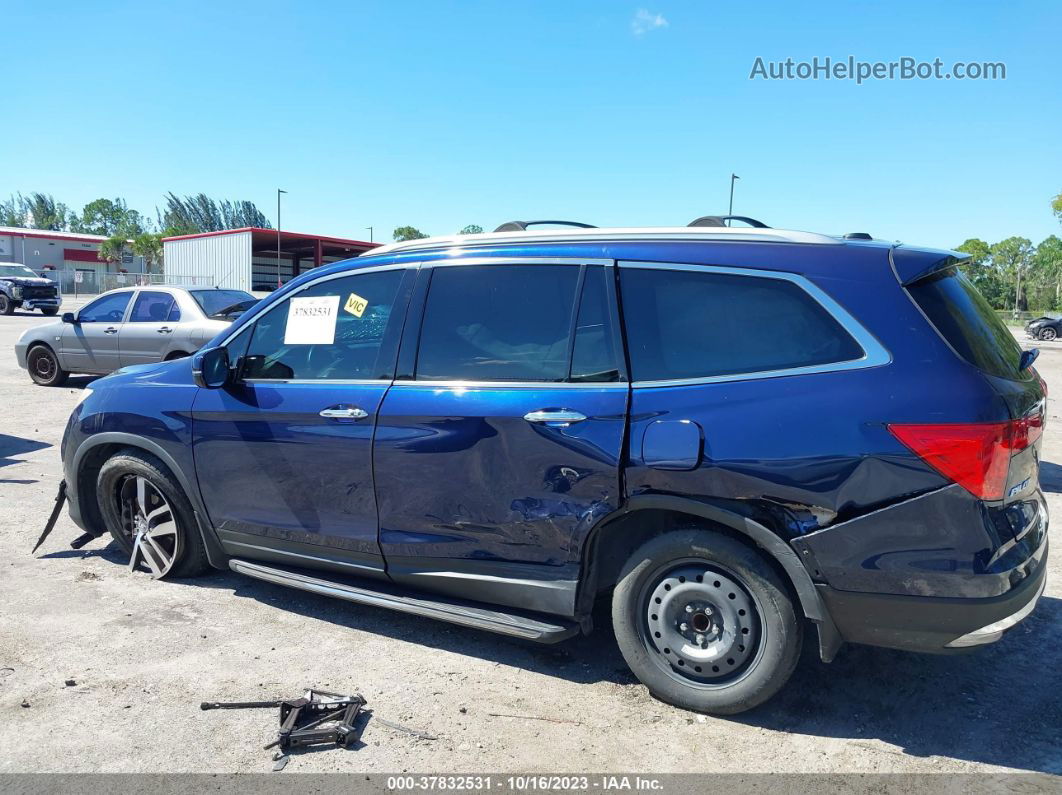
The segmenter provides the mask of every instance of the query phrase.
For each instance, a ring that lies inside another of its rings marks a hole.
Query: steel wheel
[[[50,381],[55,375],[57,369],[57,365],[51,356],[42,353],[34,357],[32,364],[33,370],[39,379],[43,381]]]
[[[1046,341],[1052,341],[1056,339],[1057,335],[1057,331],[1052,327],[1048,327],[1041,330],[1040,335],[1040,339]]]
[[[178,532],[175,513],[159,489],[144,477],[136,475],[126,475],[119,483],[117,496],[123,531],[131,541],[132,549],[129,565],[130,570],[135,570],[144,564],[154,579],[162,578],[168,573],[180,555],[181,536]]]
[[[690,686],[711,688],[731,684],[747,672],[762,648],[762,623],[757,603],[734,573],[703,561],[675,562],[650,581],[645,592],[645,645],[655,663],[670,676]]]

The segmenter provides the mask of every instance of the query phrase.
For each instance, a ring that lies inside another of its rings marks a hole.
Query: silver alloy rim
[[[744,675],[760,648],[761,625],[759,611],[754,600],[733,575],[699,563],[676,564],[651,585],[645,605],[647,635],[646,646],[658,664],[675,677],[694,685],[717,686],[727,684]]]
[[[179,552],[179,536],[173,510],[158,488],[145,478],[137,475],[126,475],[118,486],[118,497],[123,530],[131,541],[132,549],[129,565],[130,570],[135,570],[144,565],[155,580],[165,576],[173,566]]]
[[[1041,333],[1041,339],[1048,341],[1055,339],[1056,335],[1056,331],[1052,328],[1046,328]]]

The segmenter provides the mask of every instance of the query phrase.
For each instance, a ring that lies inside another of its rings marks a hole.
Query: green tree
[[[169,191],[165,198],[167,207],[158,212],[158,225],[166,236],[206,232],[248,227],[272,229],[271,224],[264,214],[251,201],[216,201],[202,193],[182,198]]]
[[[1028,239],[1014,236],[992,245],[990,249],[994,265],[1005,279],[1013,299],[1013,307],[1015,312],[1027,310],[1026,286],[1023,282],[1029,268],[1033,251],[1032,243]]]
[[[1030,271],[1043,288],[1043,293],[1035,308],[1062,310],[1062,239],[1053,235],[1040,242],[1032,256]]]
[[[162,235],[144,232],[133,237],[130,246],[133,253],[143,258],[145,263],[146,273],[161,273],[161,266],[163,258],[163,250]]]
[[[0,225],[12,227],[25,227],[27,222],[28,210],[28,202],[20,193],[11,195],[9,199],[4,201],[0,201]]]
[[[970,255],[970,259],[961,266],[964,272],[991,305],[996,308],[1002,308],[1006,306],[1008,289],[992,260],[991,251],[991,246],[983,240],[973,238],[965,241],[956,250]]]
[[[1052,211],[1061,224],[1062,222],[1062,193],[1059,193],[1052,201],[1051,205]]]
[[[429,236],[412,226],[402,226],[395,229],[393,233],[393,239],[397,242],[427,238]]]
[[[129,209],[124,199],[119,198],[113,199],[99,198],[85,205],[80,216],[76,216],[72,227],[73,231],[107,236],[120,235],[131,238],[146,231],[144,219],[138,211]]]
[[[481,234],[484,231],[482,227],[478,225],[474,224],[470,224],[461,229],[458,233],[460,235]]]
[[[31,228],[54,231],[62,231],[68,228],[71,214],[65,204],[56,201],[52,195],[36,192],[31,194],[27,202],[28,215]]]
[[[121,262],[123,252],[127,244],[127,240],[124,236],[116,235],[105,240],[101,243],[98,255],[99,260],[110,263]]]

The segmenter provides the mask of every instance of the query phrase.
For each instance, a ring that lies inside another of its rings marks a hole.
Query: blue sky
[[[284,228],[361,239],[371,223],[379,241],[403,223],[444,234],[473,222],[490,229],[504,220],[559,217],[606,225],[681,225],[702,214],[726,212],[730,172],[739,174],[734,210],[782,227],[832,232],[867,231],[883,238],[947,247],[976,235],[991,242],[1014,234],[1040,240],[1062,230],[1048,209],[1050,199],[1062,190],[1062,72],[1058,60],[1062,5],[1057,2],[724,3],[694,2],[208,2],[5,2],[4,121],[0,128],[0,195],[42,189],[76,208],[99,196],[121,196],[151,214],[166,190],[251,200],[273,218],[276,187],[285,187]],[[1008,79],[1000,81],[750,81],[753,61],[850,56],[863,60],[1003,61]]]

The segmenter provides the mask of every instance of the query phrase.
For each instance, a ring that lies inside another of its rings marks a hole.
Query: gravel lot
[[[263,772],[272,769],[271,752],[260,750],[275,730],[271,711],[200,712],[201,700],[241,700],[295,695],[310,685],[365,695],[377,717],[429,733],[436,739],[419,739],[369,719],[359,750],[296,753],[286,771],[442,772],[609,771],[642,772],[963,772],[1012,770],[1062,773],[1062,691],[1058,676],[1062,639],[1062,552],[1055,550],[1046,594],[1034,615],[997,645],[972,655],[937,657],[848,646],[831,666],[820,663],[810,648],[789,686],[773,702],[733,720],[696,716],[654,701],[627,671],[608,629],[553,647],[537,647],[425,620],[328,600],[220,572],[194,580],[161,583],[128,571],[120,553],[103,539],[78,552],[66,546],[79,532],[65,514],[36,558],[29,554],[50,509],[60,476],[59,441],[66,418],[88,378],[76,378],[60,389],[37,388],[15,364],[11,346],[23,329],[42,322],[41,315],[0,316],[0,491],[5,517],[0,547],[0,772]],[[1054,515],[1062,516],[1062,465],[1062,428],[1062,342],[1044,343],[1038,365],[1052,392],[1041,477]]]

